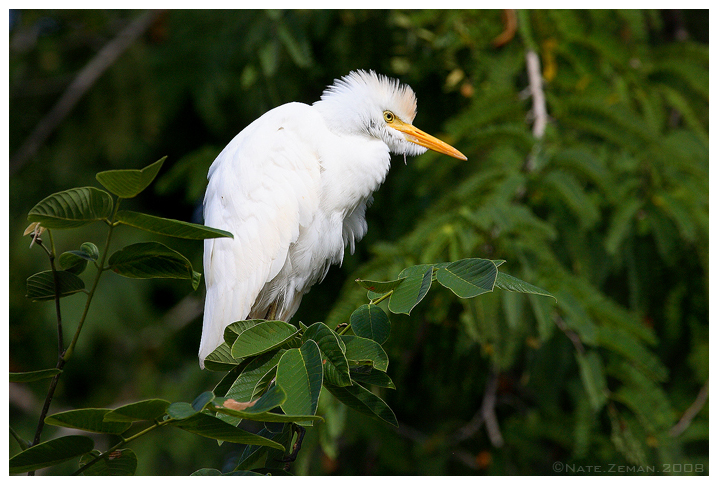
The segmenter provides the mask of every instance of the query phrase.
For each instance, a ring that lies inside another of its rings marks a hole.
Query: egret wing
[[[231,231],[235,238],[209,239],[205,241],[204,267],[207,290],[203,328],[199,354],[201,366],[205,357],[222,343],[224,329],[231,322],[246,319],[263,286],[278,274],[286,262],[290,244],[296,241],[301,227],[311,224],[319,203],[320,179],[320,163],[312,142],[324,129],[324,123],[309,105],[290,103],[269,111],[238,134],[220,154],[211,167],[208,176],[209,181],[204,202],[205,225]]]

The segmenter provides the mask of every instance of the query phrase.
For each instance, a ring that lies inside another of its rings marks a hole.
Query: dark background
[[[406,265],[474,257],[507,260],[502,270],[554,292],[560,303],[500,291],[465,302],[436,287],[409,317],[392,315],[389,372],[398,389],[380,392],[401,423],[399,430],[343,408],[323,392],[319,411],[328,421],[310,430],[293,471],[302,474],[556,474],[555,461],[589,474],[591,466],[623,465],[623,473],[706,474],[708,463],[708,267],[708,11],[174,11],[157,13],[66,113],[51,111],[81,70],[146,11],[10,11],[9,346],[11,372],[54,367],[57,358],[54,304],[29,302],[24,296],[27,276],[48,268],[47,258],[22,235],[28,210],[46,195],[69,188],[96,184],[94,173],[113,168],[140,168],[164,156],[169,156],[155,184],[124,207],[197,223],[209,164],[236,133],[267,110],[288,101],[314,102],[328,83],[354,69],[373,69],[410,84],[418,96],[417,126],[449,142],[469,157],[467,163],[430,153],[404,162],[398,157],[367,215],[370,231],[352,254],[306,297],[295,319],[337,325],[366,299],[354,278],[393,280]],[[187,281],[131,280],[104,275],[73,358],[66,367],[50,412],[81,407],[111,407],[147,398],[190,401],[221,378],[197,367],[203,288],[193,293]],[[183,475],[202,467],[229,467],[239,448],[165,428],[131,444],[139,458],[138,474]],[[47,388],[43,382],[10,387],[10,425],[30,439]],[[541,58],[549,123],[543,138],[534,138],[525,53],[533,48]],[[54,233],[58,251],[77,249],[83,241],[104,242],[105,228],[99,224]],[[73,295],[61,302],[67,341],[73,332],[85,298]],[[201,242],[162,239],[201,268]],[[153,237],[130,228],[118,230],[111,250]],[[36,131],[48,118],[53,129],[39,137]],[[42,437],[49,440],[62,430],[47,426]],[[57,467],[49,473],[69,473],[73,468]],[[10,456],[20,450],[11,438]],[[495,413],[481,414],[482,402]],[[20,149],[30,139],[34,150]]]

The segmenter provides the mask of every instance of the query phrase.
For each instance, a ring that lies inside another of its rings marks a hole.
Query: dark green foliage
[[[47,263],[21,234],[29,213],[46,227],[82,227],[76,231],[52,231],[56,246],[88,261],[84,271],[69,257],[55,263],[70,276],[60,281],[61,295],[79,279],[88,288],[99,255],[80,246],[87,240],[102,241],[107,228],[98,222],[117,209],[100,189],[88,189],[97,171],[135,166],[168,154],[153,187],[122,203],[117,222],[147,230],[133,210],[189,222],[202,195],[210,162],[238,131],[267,110],[287,101],[315,102],[325,84],[355,68],[373,69],[411,84],[419,97],[416,125],[458,147],[470,160],[462,162],[431,153],[394,165],[368,213],[369,232],[352,255],[306,296],[297,317],[306,322],[322,321],[330,333],[360,306],[391,291],[404,267],[481,257],[495,263],[497,291],[462,301],[441,286],[437,265],[411,277],[410,298],[394,302],[390,338],[380,345],[386,357],[386,373],[368,365],[384,357],[367,349],[347,363],[353,394],[341,366],[322,365],[325,385],[316,413],[326,419],[309,429],[292,472],[318,474],[555,474],[552,464],[654,466],[653,474],[707,474],[708,408],[701,405],[708,376],[708,12],[694,11],[518,11],[518,32],[499,48],[491,42],[506,28],[500,11],[420,11],[174,11],[164,14],[96,83],[33,158],[17,169],[11,162],[9,210],[10,246],[10,370],[39,381],[21,385],[41,401],[50,375],[33,376],[30,372],[55,366],[54,303],[31,303],[25,296],[28,276],[47,270]],[[100,408],[158,397],[178,403],[216,385],[215,394],[248,403],[267,391],[285,347],[241,361],[226,343],[206,361],[207,368],[229,373],[218,385],[215,373],[198,371],[194,357],[199,336],[199,295],[187,297],[187,281],[133,280],[107,277],[100,285],[72,363],[64,370],[52,409]],[[82,67],[138,13],[131,11],[23,11],[10,33],[10,158]],[[266,447],[216,446],[175,429],[161,429],[133,442],[137,474],[226,473],[277,464]],[[549,123],[541,140],[532,135],[525,52],[536,48],[542,65]],[[493,380],[496,375],[495,415],[503,446],[483,427],[472,427]],[[72,456],[74,466],[49,469],[58,474],[74,472],[95,446],[84,436],[83,442],[57,448],[56,464]],[[168,239],[177,233],[154,232],[199,270],[201,243]],[[10,422],[24,438],[31,437],[38,417],[11,403]],[[61,299],[67,332],[74,332],[81,310],[79,294]],[[504,273],[549,290],[557,299],[511,293],[516,283]],[[149,234],[118,226],[113,235],[115,251]],[[257,435],[286,444],[294,435],[287,429],[260,429]],[[54,300],[54,279],[43,278],[40,299]],[[10,463],[12,474],[30,470],[23,458]],[[218,413],[216,421],[242,418]],[[315,326],[319,354],[326,354]],[[57,436],[46,426],[43,440]],[[697,415],[685,414],[695,402]],[[9,454],[22,451],[14,441]]]

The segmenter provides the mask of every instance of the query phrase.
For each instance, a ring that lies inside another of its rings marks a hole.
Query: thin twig
[[[562,330],[572,343],[577,351],[580,355],[585,355],[585,349],[577,333],[570,329],[568,327],[560,316],[556,315],[554,319],[555,323],[560,330]]]
[[[689,408],[685,412],[678,422],[670,431],[670,435],[674,437],[678,436],[686,430],[693,420],[703,407],[707,401],[709,384],[707,380],[699,392],[695,400]]]
[[[546,104],[543,88],[543,81],[541,71],[539,55],[533,50],[526,51],[526,65],[529,82],[529,88],[533,102],[532,111],[534,119],[533,131],[533,135],[539,139],[543,137],[548,119]]]
[[[54,296],[57,319],[58,343],[58,358],[56,368],[61,371],[64,366],[65,362],[63,358],[64,353],[64,349],[60,300],[60,291],[59,276],[55,264],[56,253],[51,231],[47,230],[50,241],[50,249],[45,248],[40,240],[37,244],[44,249],[48,254],[53,275],[54,287]],[[40,442],[42,431],[44,427],[44,420],[47,415],[57,385],[61,374],[57,373],[52,379],[50,383],[36,429],[32,445],[33,446]],[[28,473],[29,476],[34,475],[34,470]]]
[[[498,373],[492,370],[487,383],[481,409],[482,415],[485,423],[488,436],[493,446],[499,448],[503,446],[504,442],[495,412],[496,396],[498,385]]]
[[[147,30],[162,11],[148,11],[133,21],[99,51],[95,56],[78,74],[49,113],[42,119],[10,160],[10,172],[11,176],[23,167],[26,162],[35,155],[38,150],[61,122],[67,116],[82,97],[94,84],[99,78],[139,36]]]
[[[170,418],[165,421],[160,422],[155,419],[155,423],[145,428],[129,438],[120,437],[120,441],[116,444],[104,452],[98,455],[90,461],[86,463],[79,469],[72,474],[73,476],[77,476],[81,474],[86,470],[97,462],[128,443],[142,436],[152,430],[166,425],[175,420]]]

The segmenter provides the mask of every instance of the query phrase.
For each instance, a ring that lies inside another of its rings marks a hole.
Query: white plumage
[[[452,147],[411,126],[416,113],[416,98],[410,87],[371,71],[356,71],[334,82],[312,106],[290,102],[266,113],[241,131],[218,156],[210,168],[204,203],[205,225],[231,231],[235,238],[206,239],[205,243],[204,268],[207,292],[199,355],[201,368],[206,356],[222,343],[224,330],[230,323],[251,318],[268,318],[288,321],[297,310],[303,296],[312,285],[322,280],[332,264],[341,263],[346,245],[353,252],[355,243],[366,234],[365,209],[373,193],[384,180],[390,166],[390,152],[407,155],[420,155],[428,148],[462,159],[467,158]]]

